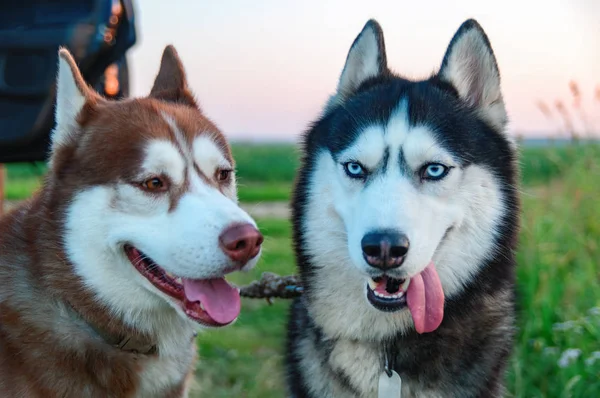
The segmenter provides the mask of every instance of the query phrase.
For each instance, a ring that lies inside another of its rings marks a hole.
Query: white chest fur
[[[179,328],[172,327],[165,329],[158,344],[158,349],[159,355],[154,358],[150,358],[142,364],[142,369],[140,373],[140,387],[137,396],[140,398],[163,397],[165,391],[177,385],[182,382],[189,372],[196,354],[196,345],[192,344],[193,332],[190,328],[184,331]]]

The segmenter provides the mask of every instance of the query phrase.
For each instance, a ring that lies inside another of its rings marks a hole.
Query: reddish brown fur
[[[199,134],[209,132],[224,150],[225,156],[233,163],[227,142],[214,124],[201,114],[185,82],[185,75],[175,50],[168,46],[163,56],[161,69],[150,97],[116,102],[105,101],[87,87],[68,52],[61,50],[60,55],[72,68],[79,88],[85,95],[87,102],[79,116],[79,127],[72,144],[56,147],[52,157],[52,166],[39,193],[0,220],[0,279],[3,285],[0,294],[0,397],[132,397],[138,394],[139,374],[145,365],[158,360],[158,356],[131,353],[114,348],[90,328],[102,329],[109,336],[134,336],[141,340],[154,341],[156,336],[144,336],[128,327],[98,302],[75,273],[66,256],[61,238],[64,228],[65,211],[76,190],[94,185],[113,184],[117,181],[137,184],[143,145],[146,139],[164,137],[169,140],[172,132],[160,112],[170,114],[189,143]],[[193,362],[187,374],[181,374],[181,382],[160,395],[167,397],[182,397],[193,371]]]

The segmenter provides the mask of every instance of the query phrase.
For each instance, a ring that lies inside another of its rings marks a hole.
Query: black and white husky
[[[382,30],[376,21],[369,21],[351,46],[337,89],[322,114],[305,136],[304,155],[293,199],[293,215],[297,262],[306,293],[294,302],[289,322],[287,361],[287,390],[292,397],[500,397],[504,392],[503,379],[515,331],[514,288],[515,251],[519,224],[518,176],[515,144],[505,132],[507,117],[500,88],[500,74],[488,38],[477,22],[469,19],[458,30],[449,45],[438,73],[423,81],[408,80],[388,70]]]

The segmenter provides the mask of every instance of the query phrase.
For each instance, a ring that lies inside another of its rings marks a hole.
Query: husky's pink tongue
[[[204,280],[183,279],[184,292],[187,299],[191,302],[199,301],[203,306],[207,314],[216,322],[222,324],[227,324],[232,322],[239,315],[241,307],[240,296],[238,290],[227,283],[224,278]]]
[[[411,278],[407,293],[407,304],[412,315],[416,331],[421,334],[431,332],[437,329],[442,322],[444,311],[444,294],[438,274],[433,263],[430,263],[421,273]]]

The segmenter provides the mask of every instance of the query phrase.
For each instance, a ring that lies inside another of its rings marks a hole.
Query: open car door
[[[133,4],[130,0],[0,0],[0,163],[42,161],[47,159],[50,133],[54,125],[55,85],[58,62],[58,50],[60,46],[67,47],[75,58],[86,81],[107,97],[117,98],[128,95],[129,86],[126,53],[136,41]]]

